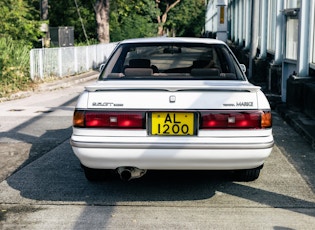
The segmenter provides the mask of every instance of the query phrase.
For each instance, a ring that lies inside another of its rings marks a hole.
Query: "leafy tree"
[[[39,13],[25,1],[21,0],[4,0],[0,5],[0,37],[9,37],[15,40],[22,40],[31,47],[33,43],[37,43],[39,38],[41,37],[41,33],[39,29],[41,22],[36,20],[34,15],[38,15]]]
[[[177,7],[170,11],[169,16],[170,20],[165,23],[165,27],[170,31],[177,36],[184,36],[191,37],[200,36],[203,31],[205,23],[205,12],[206,8],[204,0],[183,0]]]
[[[159,12],[156,8],[154,1],[150,0],[118,0],[111,2],[110,27],[110,33],[112,41],[118,41],[129,38],[144,37],[149,37],[156,36],[157,26],[155,20]]]
[[[49,16],[50,26],[56,27],[59,26],[75,26],[75,38],[77,43],[79,42],[96,41],[101,42],[118,41],[129,38],[142,37],[150,37],[164,34],[168,31],[177,36],[199,36],[204,24],[204,15],[205,13],[204,0],[92,0],[88,1],[80,0],[71,1],[55,0],[49,0],[50,8]],[[87,39],[84,35],[80,19],[74,2],[76,1],[81,15],[82,21],[86,31]]]

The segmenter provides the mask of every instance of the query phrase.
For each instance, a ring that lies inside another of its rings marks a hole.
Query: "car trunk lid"
[[[107,81],[105,82],[99,82],[91,86],[85,88],[89,92],[88,101],[88,108],[93,109],[144,109],[159,110],[163,109],[172,110],[197,109],[258,109],[257,96],[257,92],[260,88],[252,85],[247,82],[237,82],[239,81],[229,82],[189,81],[126,81],[122,82],[118,81],[114,82]]]

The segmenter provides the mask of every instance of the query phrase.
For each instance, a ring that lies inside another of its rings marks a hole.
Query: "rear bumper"
[[[130,166],[145,169],[163,169],[168,170],[172,169],[177,170],[185,169],[200,170],[222,170],[255,168],[263,164],[265,160],[271,153],[274,142],[272,136],[260,138],[254,138],[255,142],[251,141],[243,141],[243,143],[236,143],[238,138],[227,138],[235,141],[233,142],[225,142],[221,139],[217,142],[210,141],[196,142],[148,142],[127,141],[125,142],[120,141],[96,142],[82,141],[86,138],[79,137],[76,141],[76,136],[72,136],[70,143],[76,156],[77,156],[83,165],[92,168],[113,169],[124,166]]]
[[[188,144],[182,143],[145,143],[119,142],[114,143],[106,142],[99,143],[95,142],[82,142],[70,140],[70,144],[74,147],[79,148],[84,148],[107,149],[152,149],[150,148],[159,149],[203,149],[208,150],[212,149],[214,150],[218,149],[227,150],[237,150],[260,149],[265,149],[272,148],[274,144],[273,140],[268,142],[260,143],[242,143],[238,144],[234,143],[186,143]]]

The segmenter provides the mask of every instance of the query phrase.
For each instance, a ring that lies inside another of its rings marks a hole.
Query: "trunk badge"
[[[169,97],[169,102],[171,103],[175,103],[176,99],[176,96],[172,95]]]

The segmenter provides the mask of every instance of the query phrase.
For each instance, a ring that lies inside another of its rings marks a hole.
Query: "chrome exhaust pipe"
[[[121,180],[126,181],[130,181],[132,179],[139,178],[143,176],[146,172],[148,170],[141,169],[134,167],[120,167],[116,169],[119,175]]]

